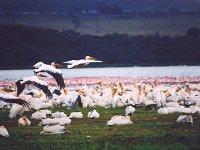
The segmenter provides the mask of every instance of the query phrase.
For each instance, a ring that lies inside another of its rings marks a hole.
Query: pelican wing
[[[19,95],[24,89],[26,84],[31,84],[37,87],[43,91],[46,95],[47,97],[52,98],[52,95],[49,89],[48,88],[48,84],[46,82],[39,79],[35,76],[30,76],[32,77],[25,77],[21,80],[19,80],[16,82],[17,88],[17,95]]]
[[[42,70],[46,71],[50,71],[56,73],[62,74],[62,71],[61,70],[54,67],[50,65],[44,64],[37,69],[35,69],[35,72],[40,72]]]
[[[76,62],[77,61],[79,60],[69,60],[71,61],[62,62],[68,64],[72,64]]]
[[[43,65],[45,64],[43,62],[39,62],[33,65],[34,68],[38,68],[42,66]]]
[[[65,87],[64,78],[63,80],[62,74],[50,72],[51,71],[47,71],[47,73],[54,77],[57,83],[60,88],[60,89],[64,89]]]
[[[17,80],[19,81],[16,81],[17,92],[17,96],[19,96],[25,88],[25,84],[20,84],[22,83],[20,82],[24,80]]]
[[[34,81],[27,81],[26,84],[31,84],[42,90],[46,95],[46,97],[51,98],[53,97],[47,85],[44,85]]]
[[[0,94],[0,100],[5,102],[8,103],[15,103],[21,105],[25,107],[29,105],[29,102],[26,101],[12,95],[4,94]]]
[[[40,80],[37,76],[29,76],[31,77],[26,77],[22,78],[21,82],[20,83],[22,84],[27,82],[28,81],[32,81],[42,85],[48,86],[48,84],[44,81]],[[36,69],[35,68],[35,70],[36,70]]]

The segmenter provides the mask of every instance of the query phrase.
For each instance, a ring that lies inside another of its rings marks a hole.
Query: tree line
[[[167,35],[161,37],[158,32],[153,35],[140,36],[140,35],[135,36],[126,34],[121,34],[115,33],[102,36],[88,35],[89,34],[82,35],[79,33],[72,30],[67,30],[57,31],[59,30],[41,28],[18,25],[0,25],[0,69],[13,69],[30,68],[35,62],[42,61],[46,63],[50,63],[54,61],[60,63],[69,60],[82,58],[87,55],[90,55],[104,61],[104,64],[95,64],[95,66],[140,66],[173,65],[200,65],[200,29],[195,27],[188,29],[184,36],[177,36],[171,37]]]

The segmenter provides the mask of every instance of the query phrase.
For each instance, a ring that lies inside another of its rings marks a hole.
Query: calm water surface
[[[64,78],[79,77],[130,77],[134,78],[139,77],[163,77],[167,76],[174,77],[199,77],[200,75],[200,66],[167,66],[165,67],[118,67],[98,68],[89,68],[69,69],[62,69]],[[25,77],[34,75],[33,74],[33,69],[28,69],[26,70],[0,70],[0,80],[6,80],[4,79],[12,80],[16,80]]]

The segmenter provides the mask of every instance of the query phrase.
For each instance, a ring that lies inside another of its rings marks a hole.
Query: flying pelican
[[[21,92],[25,89],[25,85],[30,84],[31,84],[37,87],[43,91],[46,95],[48,98],[52,98],[52,95],[49,89],[48,88],[48,84],[46,82],[39,79],[35,76],[30,76],[32,77],[25,77],[21,79],[16,82],[17,90],[17,96],[21,94]]]
[[[98,63],[103,61],[101,61],[96,59],[96,58],[88,56],[86,56],[85,59],[76,60],[72,60],[65,62],[62,63],[70,64],[66,66],[70,69],[73,68],[77,68],[86,66],[91,63]]]
[[[34,73],[38,74],[39,73],[45,72],[54,77],[57,83],[60,88],[60,89],[64,89],[65,87],[64,78],[63,80],[62,71],[60,70],[55,68],[54,66],[45,64],[43,62],[40,62],[36,63],[33,67],[37,68],[34,70]]]
[[[26,101],[19,98],[15,96],[8,94],[6,94],[0,93],[0,100],[5,102],[8,103],[15,103],[21,105],[25,107],[29,105],[29,102],[26,102]]]

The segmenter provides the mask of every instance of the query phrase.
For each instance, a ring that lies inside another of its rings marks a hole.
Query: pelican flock
[[[109,108],[124,107],[124,115],[114,115],[106,124],[110,126],[115,125],[124,125],[133,123],[129,115],[134,115],[138,107],[143,107],[149,111],[156,109],[159,114],[166,114],[175,113],[186,114],[177,118],[177,123],[189,123],[193,124],[193,119],[191,114],[200,113],[200,86],[197,84],[186,83],[180,84],[162,84],[161,80],[154,79],[153,81],[148,82],[142,82],[138,83],[130,81],[126,82],[128,80],[117,80],[117,78],[112,78],[109,82],[107,78],[102,78],[94,83],[88,84],[80,84],[72,88],[68,88],[64,78],[62,72],[58,67],[61,67],[55,63],[49,65],[42,62],[38,62],[33,66],[35,75],[17,80],[12,90],[1,88],[0,91],[0,109],[9,109],[10,111],[9,118],[21,117],[18,121],[18,126],[31,126],[31,120],[40,120],[39,126],[44,126],[40,134],[58,134],[65,133],[66,129],[65,125],[70,124],[74,119],[79,119],[84,117],[83,112],[73,112],[68,116],[63,112],[53,112],[48,109],[51,108],[61,106],[70,109],[75,106],[78,106],[82,108],[93,107],[100,107]],[[63,63],[69,63],[68,68],[74,68],[87,65],[90,63],[103,62],[88,56],[85,59],[68,61]],[[87,113],[88,119],[94,118],[96,119],[100,118],[100,114],[95,109]],[[4,126],[0,126],[0,135],[7,137],[10,135]],[[29,119],[22,114],[27,111],[32,113]],[[55,80],[46,80],[49,74]],[[49,84],[54,81],[57,84]]]

